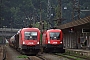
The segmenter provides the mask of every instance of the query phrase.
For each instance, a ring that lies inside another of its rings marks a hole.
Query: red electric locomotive
[[[65,50],[63,48],[63,35],[62,30],[58,29],[50,29],[48,30],[43,32],[42,41],[43,50],[48,52],[50,51],[54,51],[57,52],[55,51],[61,52],[65,52]]]
[[[16,35],[14,37],[16,38],[12,39],[11,37],[10,41],[12,45],[12,42],[14,46],[13,47],[19,50],[20,51],[21,51],[26,54],[29,53],[27,54],[31,54],[35,53],[35,54],[39,52],[40,48],[40,30],[37,28],[22,28],[24,29],[20,29]],[[13,39],[13,43],[12,41]]]

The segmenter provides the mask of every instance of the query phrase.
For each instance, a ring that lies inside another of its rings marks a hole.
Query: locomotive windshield
[[[50,32],[50,40],[60,40],[60,32]]]
[[[25,32],[25,40],[36,40],[37,38],[37,32]]]

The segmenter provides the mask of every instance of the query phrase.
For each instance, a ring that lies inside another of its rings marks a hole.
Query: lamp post
[[[67,10],[67,7],[65,5],[64,10]]]
[[[51,28],[54,27],[54,23],[52,22],[51,24],[51,22],[53,19],[53,12],[50,16],[50,26]]]
[[[23,19],[23,27],[25,27],[25,21]]]
[[[26,27],[28,24],[28,20],[27,22],[28,18],[26,16],[25,20],[26,18]]]

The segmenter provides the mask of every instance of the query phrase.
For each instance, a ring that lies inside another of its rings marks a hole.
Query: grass
[[[69,55],[73,55],[73,56],[85,59],[89,59],[90,60],[90,57],[84,55],[77,52],[78,53],[68,51],[64,54]]]
[[[20,55],[22,56],[18,56],[17,58],[29,58],[25,55]]]
[[[65,54],[67,53],[60,54],[56,53],[56,55],[62,56],[73,60],[85,60],[85,59],[73,56],[69,55]]]

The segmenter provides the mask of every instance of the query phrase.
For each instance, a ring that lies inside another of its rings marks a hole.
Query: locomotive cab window
[[[25,32],[25,40],[36,40],[37,38],[37,32]]]
[[[50,40],[60,40],[60,32],[50,32]]]

